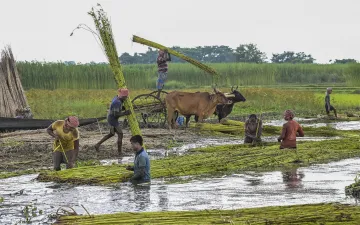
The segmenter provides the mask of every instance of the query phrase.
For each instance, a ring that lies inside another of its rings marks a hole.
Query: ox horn
[[[233,88],[235,87],[231,86],[231,92],[233,92]]]
[[[231,97],[235,97],[235,94],[228,93],[224,93],[225,97],[227,98]]]
[[[237,86],[235,90],[238,90],[238,86]]]

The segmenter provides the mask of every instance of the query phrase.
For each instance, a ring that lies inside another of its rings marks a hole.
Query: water
[[[120,212],[167,211],[180,210],[230,209],[299,204],[331,202],[355,203],[354,199],[345,197],[344,188],[353,182],[360,165],[360,158],[354,158],[328,164],[314,165],[307,168],[292,169],[294,170],[261,173],[251,172],[243,174],[235,174],[228,176],[198,180],[183,184],[167,184],[162,180],[153,180],[151,185],[136,187],[127,183],[113,187],[91,186],[75,186],[64,184],[46,183],[33,180],[37,175],[29,175],[0,180],[0,195],[4,197],[5,207],[0,208],[0,224],[11,224],[21,219],[21,211],[27,204],[33,204],[44,211],[45,215],[55,213],[59,206],[72,206],[78,213],[85,214],[82,204],[92,214],[100,214]],[[36,217],[34,221],[49,222],[46,216]]]
[[[334,128],[338,130],[360,130],[360,121],[347,121],[343,122],[323,123],[312,123],[306,124],[308,123],[301,124],[301,119],[294,119],[296,120],[304,127],[324,127],[329,126]],[[280,126],[284,126],[282,125],[287,121],[281,120],[275,120],[268,122],[264,122],[264,125]],[[303,122],[306,119],[302,119]],[[310,120],[312,119],[308,119],[306,120]]]

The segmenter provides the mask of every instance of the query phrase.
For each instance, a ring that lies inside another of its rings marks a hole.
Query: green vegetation
[[[244,85],[243,86],[253,85],[298,84],[322,84],[326,83],[337,84],[342,84],[346,83],[351,86],[359,85],[359,64],[271,64],[229,63],[213,63],[208,65],[216,70],[221,76],[218,86]],[[31,88],[52,90],[57,89],[111,89],[116,87],[110,66],[106,64],[84,65],[68,65],[61,63],[18,62],[17,66],[22,78],[22,83],[25,89],[31,89]],[[173,81],[184,83],[189,87],[210,86],[214,84],[214,80],[205,72],[192,65],[183,63],[172,63],[169,67],[168,81]],[[123,66],[123,71],[127,86],[131,89],[155,89],[155,83],[157,76],[157,67],[154,59],[154,64],[135,64]],[[169,88],[166,84],[164,88]]]
[[[345,187],[345,191],[346,195],[348,195],[352,196],[356,198],[360,198],[360,182],[359,175],[357,175],[355,179],[355,182],[354,183],[350,185]]]
[[[360,156],[360,143],[358,142],[359,134],[355,137],[338,140],[333,140],[314,142],[308,142],[298,143],[298,151],[284,150],[279,150],[279,144],[275,143],[268,143],[261,146],[254,147],[247,145],[231,145],[201,148],[192,150],[190,154],[179,156],[171,156],[167,158],[152,161],[151,166],[151,170],[152,178],[168,178],[191,175],[218,175],[251,170],[268,171],[286,167],[301,166],[307,166],[314,163],[324,163],[336,160]],[[109,166],[96,166],[82,167],[58,172],[52,171],[40,173],[38,180],[45,181],[67,182],[81,184],[108,184],[127,181],[132,173],[125,170],[125,165],[113,165]]]
[[[284,88],[271,88],[252,87],[248,88],[240,88],[240,92],[247,98],[246,102],[236,103],[230,116],[246,116],[252,113],[261,113],[271,114],[280,119],[284,110],[291,109],[295,111],[297,117],[306,117],[315,116],[319,114],[325,114],[324,109],[324,93],[325,87],[321,89],[321,93],[310,91],[302,87]],[[76,115],[81,118],[98,117],[105,116],[111,100],[116,94],[116,90],[112,89],[100,90],[73,90],[69,89],[45,90],[33,89],[26,92],[27,98],[34,114],[35,118],[46,118],[55,119],[64,118],[69,115]],[[332,104],[337,108],[338,113],[351,112],[357,113],[360,108],[360,97],[356,94],[349,94],[355,89],[341,89],[341,92],[335,89],[332,95]],[[146,94],[151,92],[151,90],[130,90],[131,99],[140,94]],[[189,89],[183,90],[188,92],[203,91],[213,91],[209,88],[198,88],[196,89]],[[221,88],[222,92],[229,92],[229,89]]]
[[[247,209],[229,210],[213,210],[193,211],[171,212],[156,212],[134,213],[122,213],[99,215],[93,217],[85,216],[65,216],[60,218],[55,224],[76,224],[80,225],[101,224],[177,224],[220,224],[259,225],[292,224],[297,225],[324,224],[333,224],[356,225],[360,219],[360,207],[356,206],[337,204],[314,204],[310,205],[301,205],[268,207]]]

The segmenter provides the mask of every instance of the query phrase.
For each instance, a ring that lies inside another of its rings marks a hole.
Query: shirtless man
[[[245,138],[244,143],[249,143],[260,142],[261,140],[262,128],[263,130],[262,120],[258,119],[256,115],[255,114],[251,114],[245,124]]]
[[[297,136],[304,137],[304,133],[301,126],[295,121],[292,119],[295,117],[294,113],[290,110],[286,110],[284,113],[284,118],[287,122],[283,125],[282,132],[279,138],[278,139],[279,142],[281,142],[280,149],[295,149],[297,148],[296,143],[296,138]]]

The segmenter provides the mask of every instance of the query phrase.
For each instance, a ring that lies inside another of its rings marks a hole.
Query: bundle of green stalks
[[[318,204],[268,207],[246,209],[228,210],[205,210],[201,211],[163,212],[124,213],[109,214],[92,216],[65,216],[60,218],[55,224],[60,224],[64,225],[69,224],[87,225],[98,224],[160,224],[158,225],[173,224],[183,225],[192,224],[202,225],[209,224],[229,224],[268,225],[272,224],[281,225],[291,224],[295,225],[314,224],[328,224],[353,225],[357,225],[360,220],[360,208],[357,206],[338,204]]]
[[[119,88],[126,88],[124,76],[122,70],[120,63],[118,54],[116,48],[115,42],[110,22],[106,14],[99,4],[100,9],[95,12],[94,8],[88,13],[93,19],[99,35],[100,40],[112,69],[113,74],[116,82]],[[135,115],[131,100],[129,97],[124,102],[125,109],[131,111],[131,114],[127,118],[129,122],[130,128],[132,135],[141,135],[141,131],[139,127],[138,122]]]
[[[151,175],[153,179],[158,178],[178,178],[184,176],[214,176],[249,171],[271,171],[309,165],[317,163],[326,163],[332,161],[360,156],[360,147],[359,143],[350,138],[346,138],[338,140],[331,140],[315,142],[305,142],[299,143],[297,151],[289,150],[279,150],[279,143],[269,143],[259,146],[243,145],[245,144],[207,147],[190,150],[190,154],[179,156],[172,156],[162,159],[151,161]],[[126,170],[124,165],[113,165],[109,166],[92,166],[76,168],[57,172],[51,171],[41,173],[38,178],[41,181],[51,181],[72,183],[79,184],[109,184],[128,181],[133,174]]]
[[[154,42],[134,35],[133,38],[133,42],[135,42],[152,47],[165,51],[186,61],[196,66],[204,71],[209,72],[207,73],[214,75],[217,79],[219,76],[219,74],[212,68],[187,56],[176,51]]]

